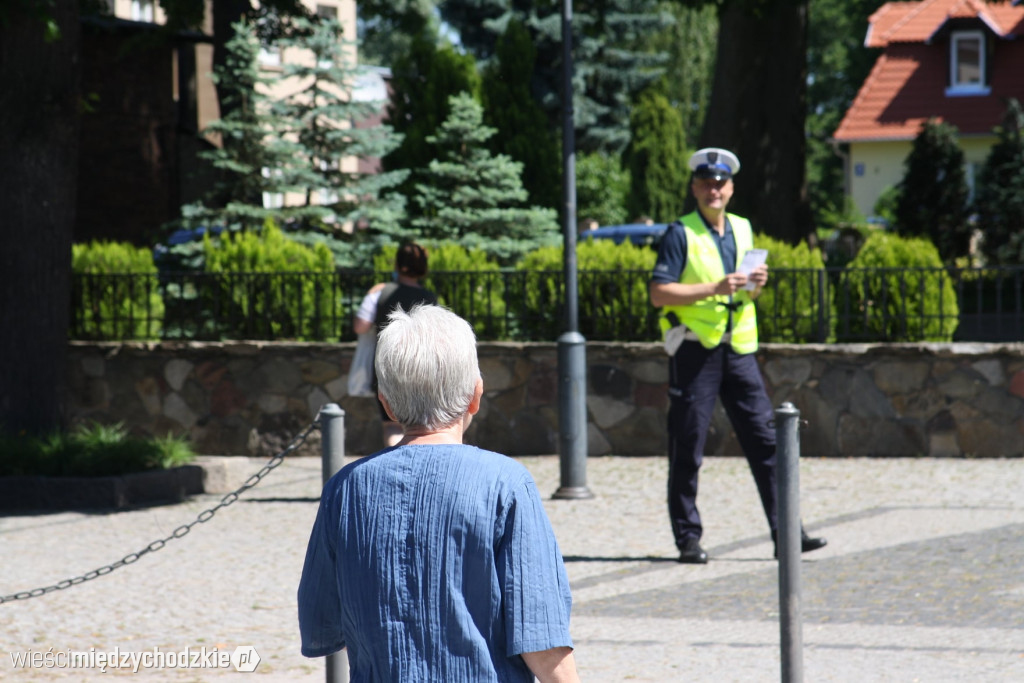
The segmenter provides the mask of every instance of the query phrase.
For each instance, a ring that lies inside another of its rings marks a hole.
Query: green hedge
[[[839,337],[841,341],[869,339],[873,341],[951,341],[958,324],[959,309],[951,278],[944,267],[936,247],[926,238],[902,238],[892,234],[877,232],[869,237],[858,254],[845,268],[838,292],[837,308],[850,313],[849,329],[839,329]]]
[[[795,246],[764,235],[755,235],[755,247],[768,250],[769,284],[757,299],[759,341],[769,343],[799,343],[833,341],[835,337],[836,316],[834,302],[829,295],[823,259],[820,249],[810,249],[805,241]],[[787,269],[784,275],[779,269]]]
[[[577,245],[578,295],[579,330],[587,340],[608,340],[658,337],[657,312],[649,303],[647,283],[657,255],[651,248],[635,246],[627,241],[617,245],[609,240],[584,240]],[[519,331],[522,337],[537,340],[554,340],[564,332],[562,278],[564,263],[562,247],[544,247],[526,255],[516,266],[516,271],[525,281],[523,300],[514,302],[517,310],[531,312],[524,319],[524,329]],[[625,271],[630,277],[622,277]]]
[[[423,242],[423,246],[428,251],[428,274],[422,284],[437,295],[440,304],[449,308],[467,320],[480,338],[494,338],[500,336],[500,331],[495,328],[494,322],[503,318],[507,310],[501,269],[497,262],[480,249],[468,249],[454,242],[437,243]],[[374,270],[387,275],[393,271],[398,245],[388,245],[374,255]]]
[[[72,272],[79,275],[73,295],[80,303],[73,307],[79,317],[74,322],[74,326],[84,338],[112,339],[158,339],[161,334],[161,321],[164,315],[164,303],[158,287],[157,272],[150,250],[119,242],[95,241],[86,244],[73,244],[72,249]]]
[[[328,320],[342,315],[343,299],[335,290],[334,260],[330,250],[323,243],[310,247],[287,239],[274,222],[268,219],[260,231],[225,233],[215,240],[204,234],[205,272],[231,275],[211,280],[213,291],[205,292],[204,308],[217,318],[228,338],[243,339],[252,337],[303,340],[320,338],[321,328]]]

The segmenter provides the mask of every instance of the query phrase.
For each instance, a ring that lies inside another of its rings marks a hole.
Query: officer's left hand
[[[766,285],[768,278],[768,268],[766,264],[761,264],[753,269],[747,278],[754,283],[759,288],[763,287]]]

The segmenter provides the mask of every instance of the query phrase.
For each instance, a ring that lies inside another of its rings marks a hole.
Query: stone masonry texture
[[[337,402],[345,411],[346,452],[365,455],[381,448],[381,428],[375,399],[347,396],[347,375],[356,344],[244,342],[93,343],[73,342],[70,347],[66,404],[70,422],[122,422],[134,433],[161,436],[170,433],[187,436],[200,454],[265,456],[277,452],[329,402]],[[763,345],[757,354],[772,404],[790,402],[802,412],[801,453],[819,457],[1007,457],[1024,455],[1024,344],[952,344],[822,345]],[[589,343],[585,349],[589,455],[658,455],[666,450],[667,358],[658,343]],[[467,436],[468,442],[516,456],[558,452],[558,369],[555,343],[481,343],[478,351],[486,395]],[[709,456],[742,454],[723,409],[717,406],[705,451]],[[310,440],[310,455],[319,447],[315,437]]]

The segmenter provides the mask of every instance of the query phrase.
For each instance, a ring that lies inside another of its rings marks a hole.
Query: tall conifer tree
[[[427,142],[435,147],[437,157],[420,177],[415,199],[422,215],[413,222],[424,238],[439,240],[457,240],[468,248],[480,248],[508,262],[515,257],[543,245],[557,242],[559,236],[556,211],[525,204],[528,195],[521,182],[522,164],[505,155],[492,155],[485,145],[496,129],[482,125],[482,107],[466,92],[449,98],[450,114],[435,135],[427,136]]]
[[[495,58],[483,73],[481,90],[485,123],[498,131],[489,141],[489,149],[496,154],[505,154],[524,165],[523,184],[529,194],[530,204],[557,209],[561,198],[560,160],[559,146],[543,111],[531,96],[530,81],[535,64],[535,51],[525,27],[519,21],[512,21],[498,43]]]
[[[272,114],[266,88],[270,78],[260,70],[257,60],[260,45],[252,25],[245,22],[236,22],[234,36],[227,44],[228,53],[223,66],[216,69],[213,77],[222,100],[229,104],[226,116],[211,122],[203,133],[219,136],[222,146],[199,154],[220,173],[219,179],[203,199],[196,203],[182,208],[183,224],[190,227],[215,224],[252,229],[261,227],[265,219],[273,215],[273,210],[264,209],[264,194],[282,194],[289,188],[281,170],[293,149],[282,137],[282,122]]]
[[[991,263],[1017,265],[1024,263],[1024,112],[1019,101],[1011,97],[1002,123],[996,130],[999,140],[992,148],[977,179],[974,206],[978,225],[983,234],[982,251]]]
[[[390,190],[407,178],[408,172],[403,170],[378,173],[363,173],[345,168],[345,158],[372,159],[382,157],[396,148],[401,140],[388,125],[360,126],[381,110],[383,103],[354,99],[352,95],[361,72],[354,64],[355,46],[343,40],[342,26],[335,20],[295,19],[296,33],[280,42],[281,47],[308,51],[311,59],[286,62],[282,74],[294,88],[272,107],[294,152],[283,169],[285,183],[304,196],[302,204],[282,207],[281,214],[287,221],[307,227],[328,219],[364,225],[376,233],[404,237],[401,224],[405,216],[403,196]]]
[[[659,222],[670,222],[682,215],[688,172],[684,130],[681,117],[664,96],[651,90],[641,97],[631,116],[631,141],[626,153],[631,181],[631,190],[628,201],[629,213],[634,217],[645,215]]]
[[[957,130],[952,125],[931,120],[923,125],[905,162],[905,175],[899,186],[899,196],[896,209],[896,229],[901,236],[928,237],[935,244],[944,260],[951,261],[956,257],[966,254],[969,246],[970,230],[968,223],[968,189],[964,167],[964,155],[957,143]]]
[[[434,148],[425,139],[437,130],[449,115],[449,97],[466,91],[475,97],[479,94],[480,80],[473,56],[459,54],[449,45],[437,46],[425,36],[419,36],[413,41],[409,52],[396,62],[392,69],[391,89],[392,94],[388,110],[388,123],[403,136],[401,145],[382,159],[384,168],[389,171],[407,169],[413,173],[401,186],[401,192],[410,200],[415,192],[416,173],[426,168],[435,157]],[[418,208],[410,201],[407,208],[415,216]]]

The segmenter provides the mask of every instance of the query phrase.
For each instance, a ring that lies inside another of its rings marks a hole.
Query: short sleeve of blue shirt
[[[686,264],[687,256],[687,244],[685,230],[678,221],[669,225],[660,242],[657,259],[649,281],[659,283],[673,283],[679,281]]]

